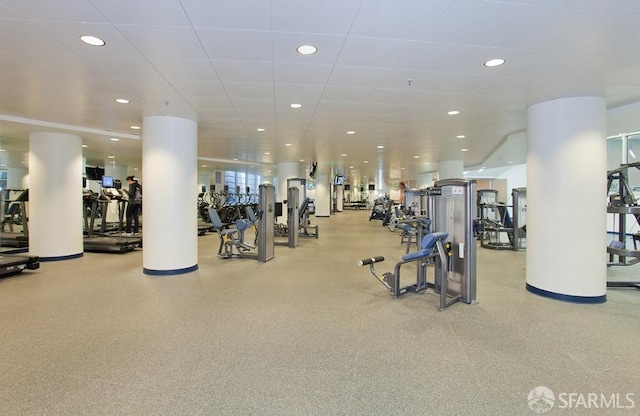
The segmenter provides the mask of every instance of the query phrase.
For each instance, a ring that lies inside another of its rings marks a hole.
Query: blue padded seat
[[[420,250],[416,252],[406,254],[402,258],[403,261],[409,261],[414,260],[431,255],[434,251],[437,241],[444,241],[448,236],[448,232],[434,232],[424,236],[421,241]]]

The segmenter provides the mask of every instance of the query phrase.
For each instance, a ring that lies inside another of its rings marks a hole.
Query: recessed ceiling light
[[[113,159],[116,157],[112,155],[109,155],[108,157],[109,159]]]
[[[135,171],[140,170],[136,167],[134,167],[133,170]]]
[[[130,125],[130,128],[136,130],[140,130],[141,128],[141,127],[136,125],[132,125],[131,127]]]
[[[208,166],[205,164],[204,164],[200,166],[204,168]]]
[[[382,145],[378,145],[377,147],[378,149],[382,149],[385,147]]]
[[[89,35],[82,35],[84,36],[80,36],[80,40],[85,43],[92,46],[103,46],[107,43],[105,41],[97,37]]]
[[[403,167],[401,167],[401,170],[405,170],[405,168]]]
[[[250,168],[254,168],[255,166],[254,165],[250,165]]]
[[[499,66],[505,63],[505,60],[501,58],[494,58],[496,59],[491,59],[485,62],[484,65],[484,66],[488,67],[492,67]]]
[[[462,148],[461,150],[462,152],[466,152],[469,150],[466,148]]]
[[[351,131],[347,131],[346,134],[350,135],[354,135],[355,133],[355,131],[349,130]]]
[[[299,162],[304,162],[305,160],[304,159],[300,159]]]
[[[293,145],[290,143],[286,143],[285,145],[286,147],[290,147]]]
[[[87,148],[89,146],[85,144],[82,145],[83,148]],[[3,149],[2,151],[4,151]]]
[[[414,155],[413,158],[416,159],[420,158],[420,156],[418,155]]]
[[[508,164],[512,164],[512,161],[507,161]]]
[[[289,107],[296,109],[300,108],[304,105],[297,103],[293,103],[289,105],[291,106]]]
[[[353,169],[355,167],[353,166],[349,166],[350,169]]]
[[[343,157],[346,157],[347,155],[348,154],[344,153],[340,155]]]
[[[456,138],[461,139],[465,138],[465,135],[457,135]]]
[[[461,112],[457,110],[451,110],[453,111],[448,111],[447,114],[450,115],[457,115]]]
[[[118,142],[120,140],[117,138],[110,138],[110,140],[114,142]]]
[[[233,158],[234,161],[238,161],[238,158]]]
[[[264,152],[264,155],[269,155],[272,153],[268,152]]]
[[[267,129],[261,128],[257,128],[256,130],[259,132],[263,132]]]
[[[313,54],[317,52],[317,47],[316,47],[312,45],[300,45],[296,50],[299,54],[304,55],[309,55]]]
[[[122,104],[126,104],[130,103],[130,100],[122,98],[119,98],[115,99],[116,102]]]
[[[368,160],[364,160],[363,163],[368,163]]]
[[[428,162],[424,162],[425,165],[428,165],[430,163]]]

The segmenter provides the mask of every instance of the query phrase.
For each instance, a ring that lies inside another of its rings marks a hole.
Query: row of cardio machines
[[[476,197],[476,184],[475,180],[448,179],[435,182],[434,186],[426,188],[426,216],[431,219],[432,230],[437,230],[422,237],[417,251],[405,254],[395,265],[393,272],[377,273],[374,265],[385,260],[384,256],[376,256],[358,261],[358,266],[369,266],[371,274],[396,298],[410,292],[423,292],[430,288],[438,294],[439,302],[438,311],[442,311],[456,302],[471,304],[476,302],[476,248],[475,237],[478,229]],[[410,265],[416,266],[415,279],[405,285],[401,278],[403,268]],[[428,280],[427,273],[428,266],[433,266],[434,272],[433,282]]]

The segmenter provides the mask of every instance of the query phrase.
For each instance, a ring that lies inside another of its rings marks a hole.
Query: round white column
[[[83,256],[82,187],[82,141],[80,137],[68,134],[45,132],[34,132],[29,135],[29,254],[39,256],[41,261],[66,260]]]
[[[606,301],[606,170],[606,101],[600,97],[579,97],[554,100],[534,105],[528,108],[527,154],[527,252],[526,289],[534,293],[561,300],[584,303],[601,303]]]
[[[283,162],[278,164],[277,170],[278,185],[277,192],[276,201],[281,202],[287,199],[287,179],[300,177],[300,168],[298,162]]]
[[[143,222],[143,273],[151,275],[173,275],[187,273],[198,269],[197,218],[195,207],[197,196],[197,123],[189,119],[165,116],[148,116],[143,119],[143,135],[142,148],[144,181],[142,182],[143,194],[142,214]]]
[[[315,199],[314,203],[315,207],[315,217],[329,217],[331,210],[331,185],[329,179],[329,175],[324,173],[317,173],[315,181]]]
[[[459,160],[452,160],[448,161],[438,161],[438,180],[448,179],[455,178],[463,178],[464,174],[464,170],[463,161]]]

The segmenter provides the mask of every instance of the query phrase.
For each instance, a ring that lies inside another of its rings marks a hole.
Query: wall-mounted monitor
[[[102,176],[102,187],[105,188],[113,188],[114,186],[114,178],[111,176]]]
[[[344,190],[346,191],[350,191],[350,184],[344,184]]]
[[[121,190],[122,184],[122,183],[120,179],[114,179],[114,188],[119,190],[120,188]]]
[[[104,168],[98,167],[86,167],[86,176],[88,180],[94,180],[101,181],[103,176],[105,175],[105,171]]]
[[[369,184],[368,186],[368,190],[371,191],[375,191],[375,184]]]

